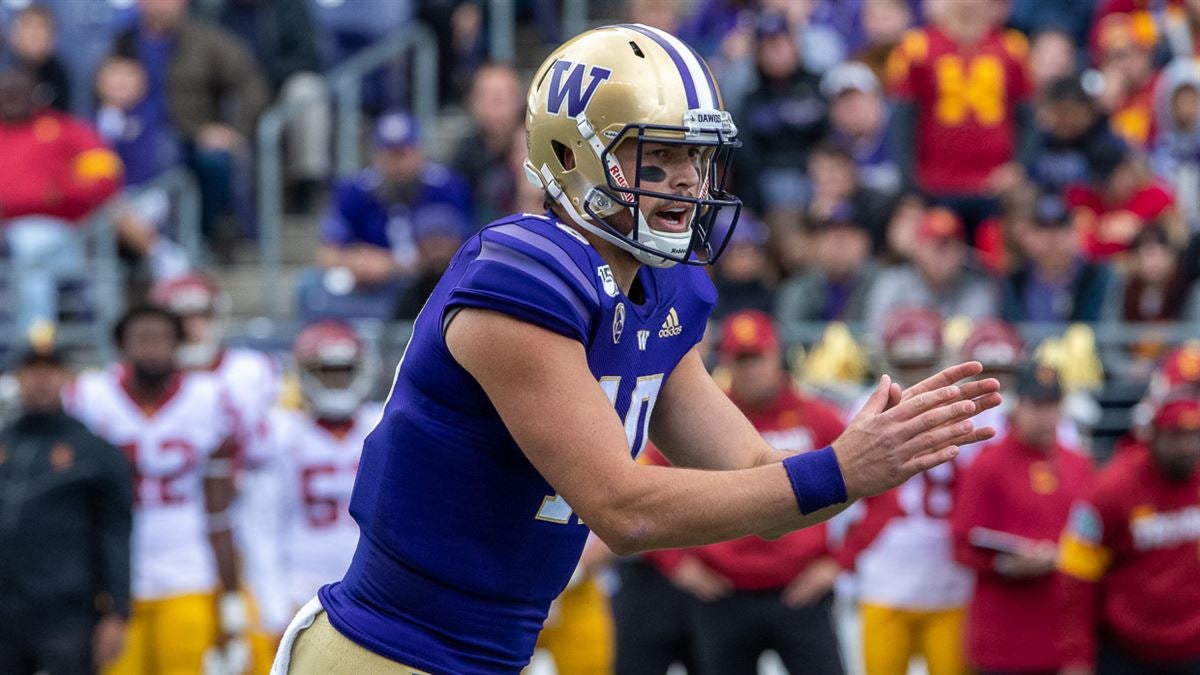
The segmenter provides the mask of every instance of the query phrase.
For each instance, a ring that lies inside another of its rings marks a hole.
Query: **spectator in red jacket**
[[[826,527],[821,525],[768,541],[756,536],[696,548],[654,552],[645,556],[676,584],[701,600],[694,607],[695,650],[700,675],[754,672],[762,652],[775,649],[791,673],[809,672],[836,675],[843,672],[831,619],[832,587],[839,570],[828,547]],[[843,425],[835,408],[801,394],[791,385],[784,370],[780,342],[769,315],[749,309],[730,316],[723,325],[719,347],[721,363],[730,373],[729,395],[769,443],[779,449],[800,452],[820,449],[842,433]]]
[[[1200,673],[1200,555],[1200,391],[1189,389],[1176,391],[1157,406],[1145,446],[1139,443],[1118,453],[1099,475],[1094,485],[1074,508],[1059,547],[1059,568],[1063,573],[1063,646],[1068,667],[1060,672],[1071,675],[1114,674],[1160,675]]]
[[[1127,251],[1138,232],[1152,221],[1161,220],[1172,235],[1180,230],[1174,206],[1174,197],[1168,187],[1152,175],[1141,158],[1133,154],[1126,145],[1115,138],[1091,145],[1086,152],[1089,182],[1068,187],[1064,195],[1071,213],[1073,227],[1080,235],[1085,256],[1090,260],[1099,261]]]
[[[22,70],[0,71],[0,146],[5,160],[0,163],[0,223],[12,263],[18,329],[26,332],[36,323],[57,321],[57,279],[65,273],[78,272],[84,261],[83,241],[74,225],[119,189],[122,173],[121,161],[107,148],[91,128],[63,113],[37,106],[33,79]]]
[[[1009,434],[983,450],[956,485],[956,507],[951,517],[956,559],[976,572],[976,585],[967,616],[966,644],[968,663],[979,673],[1055,673],[1064,661],[1052,636],[1057,634],[1059,609],[1056,603],[1055,542],[1066,523],[1071,504],[1082,495],[1090,475],[1089,460],[1062,445],[1055,432],[1061,418],[1061,389],[1054,369],[1029,363],[1019,372]]]

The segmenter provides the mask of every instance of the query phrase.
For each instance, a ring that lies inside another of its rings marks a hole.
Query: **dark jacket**
[[[88,431],[80,422],[62,413],[27,413],[0,431],[0,626],[27,626],[39,622],[108,614],[128,616],[130,605],[130,538],[132,514],[132,471],[118,449]]]
[[[274,91],[278,91],[289,77],[300,72],[319,72],[321,68],[320,56],[316,40],[316,31],[307,3],[303,0],[273,0],[269,2],[233,0],[226,0],[218,18],[222,26],[238,36],[253,50]]]
[[[1083,263],[1074,281],[1070,286],[1070,296],[1067,303],[1062,309],[1060,317],[1061,322],[1094,322],[1099,320],[1105,300],[1108,294],[1111,275],[1107,267],[1091,263]],[[1027,266],[1008,276],[1004,285],[1001,312],[1002,317],[1008,322],[1021,322],[1030,320],[1026,313],[1025,300],[1025,289],[1030,282],[1032,271]]]
[[[166,104],[171,121],[185,138],[193,139],[202,127],[211,123],[228,123],[248,138],[252,138],[258,116],[269,104],[269,92],[266,80],[246,47],[237,37],[220,27],[202,20],[188,19],[177,30],[166,80]],[[127,58],[138,59],[138,26],[118,36],[114,49],[115,53]]]

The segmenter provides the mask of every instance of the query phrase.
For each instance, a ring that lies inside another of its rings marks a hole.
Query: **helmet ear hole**
[[[576,164],[573,150],[567,146],[557,141],[551,142],[554,153],[562,167],[564,171],[569,171],[575,168]]]

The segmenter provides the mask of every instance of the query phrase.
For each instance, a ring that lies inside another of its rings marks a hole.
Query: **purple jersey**
[[[422,310],[396,377],[383,419],[366,441],[350,508],[361,529],[361,540],[344,580],[321,589],[320,600],[338,631],[370,650],[410,666],[437,673],[517,673],[528,663],[551,602],[563,590],[577,563],[589,530],[519,449],[483,389],[450,355],[442,333],[455,311],[467,307],[499,311],[583,343],[592,375],[612,403],[635,456],[645,447],[650,416],[662,384],[685,353],[700,340],[717,294],[702,268],[684,265],[662,269],[642,267],[637,275],[646,297],[637,305],[620,291],[607,264],[580,234],[551,217],[522,214],[492,223],[463,246]]]

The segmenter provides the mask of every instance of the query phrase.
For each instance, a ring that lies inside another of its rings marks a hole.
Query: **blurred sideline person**
[[[247,626],[246,607],[238,592],[238,578],[230,508],[234,499],[233,453],[228,406],[214,377],[179,371],[174,356],[185,335],[181,319],[162,308],[140,305],[127,311],[115,325],[113,336],[121,360],[106,370],[81,374],[65,394],[66,410],[123,451],[134,469],[133,604],[127,641],[119,659],[106,670],[107,675],[175,674],[195,673],[207,665],[238,673],[245,668],[249,650],[241,637]]]
[[[969,418],[1000,403],[995,380],[955,384],[980,372],[978,363],[959,364],[905,390],[884,376],[864,410],[832,446],[800,455],[772,449],[715,384],[696,350],[716,298],[702,264],[717,261],[723,243],[708,241],[718,211],[741,206],[724,188],[723,159],[736,145],[736,130],[707,69],[691,49],[668,34],[637,24],[587,30],[552,53],[533,79],[528,108],[529,154],[525,174],[545,191],[548,213],[516,215],[494,222],[464,244],[417,319],[381,423],[366,440],[350,509],[363,534],[345,578],[322,588],[288,625],[273,670],[300,674],[367,668],[465,673],[517,673],[528,664],[548,611],[577,567],[590,531],[617,553],[706,544],[756,533],[774,536],[822,522],[852,502],[954,458],[960,445],[991,437],[992,429],[974,427]],[[634,461],[651,438],[679,468],[647,466]]]
[[[690,606],[699,674],[754,673],[764,651],[775,650],[790,673],[817,673],[835,675],[843,672],[831,616],[833,584],[840,570],[830,551],[827,528],[822,524],[769,541],[755,535],[702,547],[648,552],[645,556],[677,586],[699,600]],[[732,314],[723,324],[719,348],[722,364],[730,373],[729,395],[767,442],[777,449],[801,453],[816,450],[835,439],[845,429],[836,408],[800,393],[790,382],[783,365],[782,344],[770,317],[761,311],[746,310]]]
[[[1018,371],[1008,433],[983,450],[955,487],[956,505],[952,520],[956,559],[975,571],[976,582],[968,613],[966,644],[969,665],[980,675],[1023,674],[1054,674],[1065,664],[1059,649],[1061,600],[1058,576],[1055,572],[1057,540],[1066,523],[1072,503],[1081,497],[1091,478],[1090,460],[1062,443],[1056,431],[1060,423],[1062,391],[1054,369],[1028,362]]]
[[[366,402],[378,372],[377,362],[351,327],[338,321],[323,321],[304,328],[294,340],[293,355],[303,397],[302,410],[275,409],[270,414],[265,441],[265,465],[244,496],[248,516],[247,536],[260,542],[249,555],[255,559],[251,566],[265,572],[256,589],[268,631],[278,638],[297,609],[310,599],[321,585],[341,576],[347,568],[359,536],[358,527],[348,513],[348,503],[364,439],[380,420],[381,406]]]
[[[1190,387],[1168,393],[1157,401],[1146,441],[1121,450],[1099,473],[1097,479],[1073,509],[1059,546],[1058,567],[1064,573],[1063,646],[1067,667],[1059,672],[1072,675],[1191,675],[1200,671],[1200,555],[1200,391]]]
[[[32,675],[41,671],[53,675],[87,675],[108,666],[122,650],[130,608],[130,536],[133,498],[131,470],[120,452],[63,411],[61,394],[70,377],[63,354],[49,345],[41,349],[31,345],[13,365],[21,400],[21,415],[0,432],[0,580],[0,672],[10,675]]]
[[[949,520],[954,508],[954,487],[961,472],[979,450],[976,444],[964,444],[955,459],[910,479],[892,491],[864,501],[847,519],[858,519],[849,526],[837,559],[857,576],[864,662],[867,675],[905,675],[914,656],[924,656],[930,675],[957,675],[966,672],[961,639],[966,604],[971,590],[971,572],[953,559]],[[882,339],[883,365],[904,384],[933,372],[944,357],[942,317],[934,310],[922,306],[897,309],[885,317]]]

